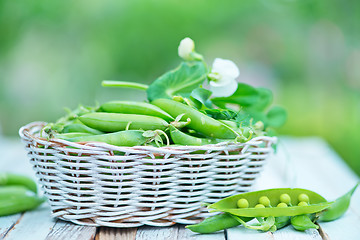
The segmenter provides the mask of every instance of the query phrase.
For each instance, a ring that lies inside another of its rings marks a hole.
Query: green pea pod
[[[103,111],[113,113],[137,114],[159,117],[167,121],[172,121],[175,119],[174,118],[164,111],[158,107],[149,103],[142,102],[126,101],[113,101],[102,104],[100,107]]]
[[[238,127],[236,122],[229,120],[217,120],[224,124],[235,130],[238,130]]]
[[[91,136],[94,134],[79,132],[70,132],[70,133],[54,134],[54,138],[64,139],[68,139],[78,137]]]
[[[118,146],[130,146],[128,147],[144,145],[143,144],[149,139],[143,136],[144,131],[138,130],[129,130],[125,131],[121,131],[112,133],[97,135],[93,135],[64,139],[73,142],[102,142],[113,145]]]
[[[168,99],[156,99],[151,103],[159,107],[163,110],[168,113],[175,118],[180,115],[184,114],[182,118],[184,121],[190,117],[191,121],[188,125],[188,127],[193,129],[207,136],[212,138],[227,139],[235,139],[237,136],[231,128],[220,122],[210,117],[187,105]]]
[[[35,193],[37,193],[37,186],[35,182],[30,178],[25,176],[9,173],[0,173],[0,186],[4,186],[15,185],[23,186]]]
[[[5,199],[0,199],[0,216],[4,216],[13,214],[30,210],[34,209],[40,205],[45,201],[45,198],[40,198],[35,195],[21,194],[15,194]]]
[[[170,128],[170,134],[171,138],[175,144],[184,145],[198,146],[210,144],[215,144],[217,143],[227,141],[223,139],[205,138],[200,138],[192,136],[182,132],[171,125]],[[233,139],[229,139],[229,141],[233,141]]]
[[[358,187],[359,183],[357,183],[351,190],[342,196],[335,200],[333,204],[321,214],[319,220],[322,221],[331,221],[336,219],[342,216],[347,210],[350,204],[350,201],[353,194],[357,187]]]
[[[168,127],[168,123],[164,120],[160,118],[151,116],[132,114],[107,113],[102,112],[94,112],[96,113],[91,113],[83,115],[79,117],[80,121],[89,127],[105,132],[114,132],[121,131],[126,129],[137,130],[141,129],[142,130],[164,130]]]
[[[313,229],[318,229],[319,227],[318,225],[314,224],[308,215],[304,214],[305,215],[300,215],[291,217],[291,224],[296,230],[301,231],[306,231],[304,230],[315,228]]]
[[[279,188],[277,189],[272,189],[250,192],[236,195],[225,198],[215,203],[208,206],[209,209],[213,209],[215,211],[227,212],[237,216],[254,217],[267,217],[272,216],[276,217],[283,216],[292,216],[312,213],[319,212],[329,207],[333,202],[327,202],[325,198],[318,194],[309,190],[297,188],[293,189],[289,188]],[[291,200],[290,204],[291,206],[284,208],[275,207],[269,208],[254,208],[258,203],[259,198],[263,196],[267,196],[272,206],[277,206],[280,202],[280,196],[283,194],[288,194]],[[305,194],[309,197],[311,205],[307,206],[297,206],[298,202],[298,196],[301,194]],[[237,204],[238,200],[244,198],[249,202],[249,208],[237,208]]]
[[[100,131],[89,127],[81,123],[71,123],[73,124],[68,124],[63,127],[62,133],[80,133],[97,134],[102,134],[104,133]]]
[[[290,224],[290,217],[288,216],[282,216],[278,217],[275,217],[275,225],[277,230],[281,229],[281,228],[285,227]]]
[[[25,186],[16,185],[12,185],[14,186],[0,186],[0,200],[3,200],[8,199],[13,196],[20,195],[26,195],[29,190],[30,189],[23,187]]]
[[[205,219],[205,220],[197,224],[185,226],[187,228],[194,232],[201,233],[211,233],[222,230],[226,229],[240,225],[240,222],[238,221],[229,214],[227,213],[223,213]],[[248,218],[243,217],[241,218],[244,222],[248,222],[254,218]]]

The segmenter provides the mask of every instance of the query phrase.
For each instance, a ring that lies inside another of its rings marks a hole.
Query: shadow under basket
[[[229,196],[249,191],[262,169],[268,156],[273,152],[272,146],[276,141],[276,137],[257,137],[244,144],[227,143],[199,146],[170,146],[157,148],[152,146],[120,147],[98,142],[76,143],[58,139],[47,139],[39,137],[40,132],[46,123],[42,122],[35,122],[22,127],[19,131],[38,180],[51,207],[52,216],[81,225],[119,227],[135,227],[143,225],[160,226],[169,226],[177,223],[182,224],[194,224],[215,213],[209,213],[202,203],[212,203]]]

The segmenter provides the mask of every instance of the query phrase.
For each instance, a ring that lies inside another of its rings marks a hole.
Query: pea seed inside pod
[[[283,202],[281,202],[276,206],[279,208],[285,208],[289,206],[285,203]]]
[[[308,206],[308,203],[304,201],[302,201],[298,203],[298,206]]]
[[[259,198],[259,203],[267,207],[271,206],[270,205],[270,201],[268,197],[264,196],[263,196]]]
[[[257,208],[264,208],[266,207],[262,204],[258,204],[254,207]]]
[[[249,203],[246,199],[242,198],[241,200],[240,198],[237,202],[237,206],[240,208],[248,208],[249,207]]]
[[[283,203],[287,204],[287,205],[291,203],[291,196],[290,198],[289,194],[283,193],[285,194],[281,194],[280,197],[280,202]]]
[[[307,194],[302,193],[302,195],[301,193],[298,197],[299,202],[309,202],[309,198]]]

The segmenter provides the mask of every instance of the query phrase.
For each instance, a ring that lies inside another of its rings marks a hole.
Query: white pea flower
[[[236,79],[239,76],[240,72],[238,68],[235,63],[230,60],[222,59],[217,57],[214,61],[211,72],[208,76],[210,80],[210,89],[213,93],[213,97],[227,97],[232,95],[237,89],[238,85]]]
[[[203,58],[201,55],[195,52],[195,44],[193,40],[191,38],[187,37],[182,40],[181,41],[178,48],[178,55],[182,58],[187,61],[198,60],[202,60]]]

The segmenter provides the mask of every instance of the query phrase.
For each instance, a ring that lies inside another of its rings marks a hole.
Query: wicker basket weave
[[[196,146],[173,146],[157,148],[152,146],[120,147],[98,142],[88,143],[75,143],[57,139],[47,140],[38,136],[45,122],[34,122],[21,128],[19,133],[26,146],[30,160],[34,168],[38,180],[51,207],[53,216],[82,225],[120,227],[134,227],[143,225],[162,226],[168,226],[176,223],[185,224],[192,224],[211,215],[200,203],[213,203],[228,196],[248,191],[261,171],[266,159],[272,152],[271,146],[277,139],[273,137],[257,137],[244,144],[230,144],[222,143],[214,145]]]

